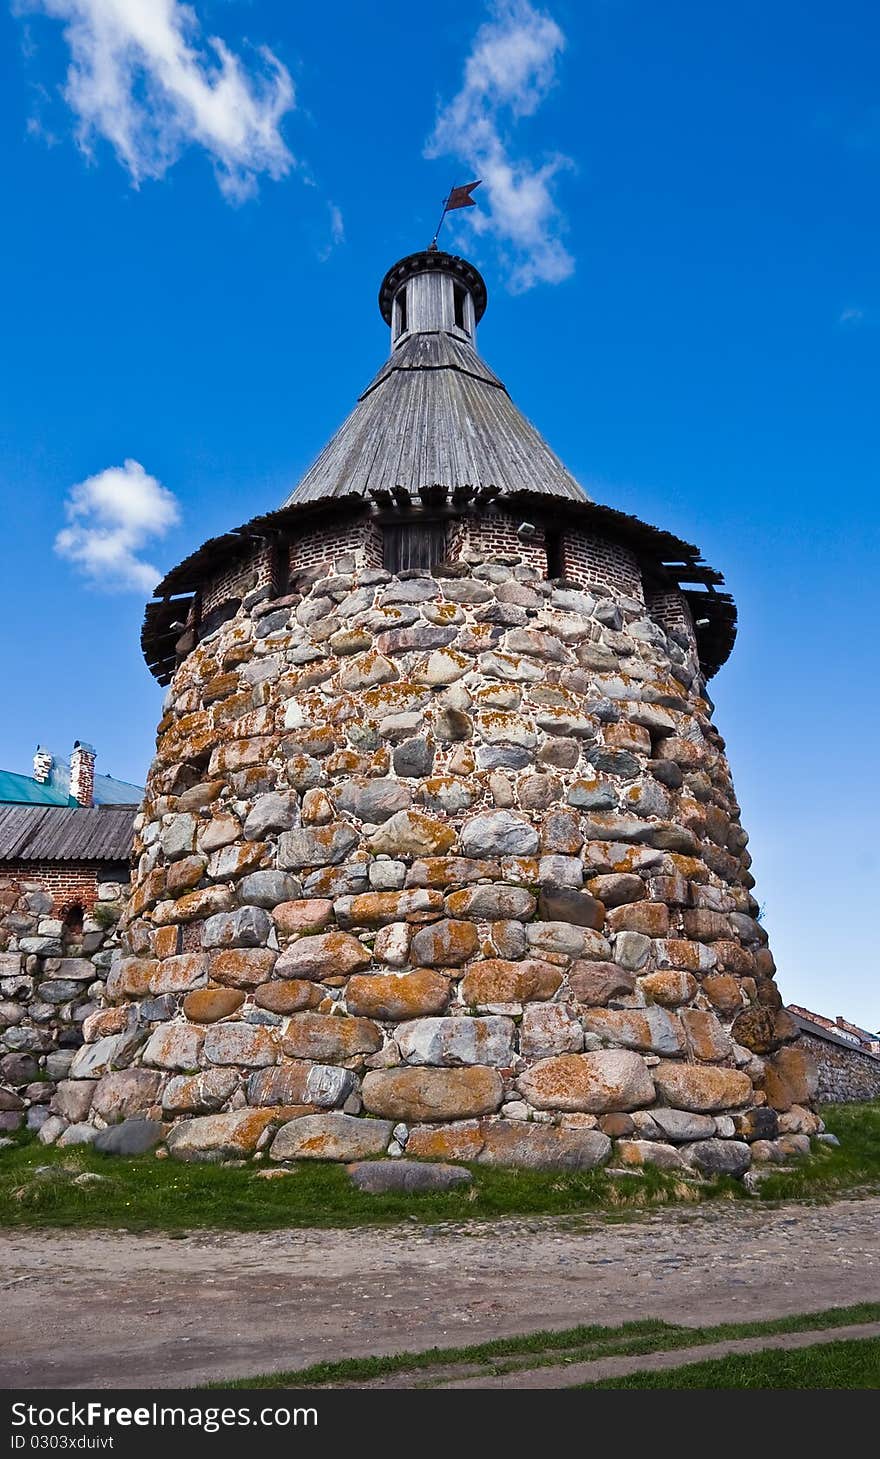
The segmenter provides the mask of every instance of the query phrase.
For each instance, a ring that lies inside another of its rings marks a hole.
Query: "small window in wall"
[[[62,922],[62,944],[65,949],[80,942],[83,933],[84,917],[84,909],[80,903],[74,903],[65,911]]]
[[[406,287],[402,287],[399,291],[396,297],[397,319],[397,328],[395,338],[399,337],[406,332],[408,326],[407,313],[407,292]]]
[[[456,326],[467,332],[466,311],[466,289],[459,283],[453,283],[454,303],[454,321]]]
[[[563,537],[560,532],[546,531],[545,536],[545,541],[547,564],[547,576],[550,580],[564,577],[564,564]]]
[[[412,521],[386,526],[383,530],[383,565],[387,571],[395,573],[407,570],[429,568],[443,561],[447,551],[446,527],[443,522]]]

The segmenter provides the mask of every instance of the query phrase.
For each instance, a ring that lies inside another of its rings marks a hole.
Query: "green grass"
[[[740,1354],[688,1364],[676,1369],[637,1372],[622,1377],[574,1386],[592,1389],[709,1389],[880,1389],[880,1338],[867,1338],[824,1343],[797,1350],[767,1350],[752,1354]]]
[[[308,1388],[357,1384],[400,1374],[414,1375],[413,1387],[427,1387],[441,1381],[446,1369],[467,1370],[472,1377],[486,1377],[528,1369],[567,1365],[612,1356],[642,1355],[737,1339],[807,1331],[824,1331],[860,1323],[880,1322],[880,1303],[865,1303],[765,1321],[731,1323],[702,1327],[679,1326],[656,1319],[626,1323],[616,1327],[592,1325],[557,1331],[543,1331],[488,1341],[480,1344],[322,1362],[303,1369],[279,1372],[210,1385],[215,1388]]]
[[[154,1156],[125,1160],[106,1158],[84,1147],[58,1151],[30,1142],[0,1154],[0,1224],[8,1226],[104,1228],[174,1232],[208,1229],[242,1231],[306,1227],[353,1227],[370,1224],[492,1221],[505,1215],[532,1217],[608,1211],[623,1214],[677,1201],[740,1197],[743,1191],[731,1180],[714,1185],[686,1182],[652,1170],[643,1177],[611,1180],[600,1172],[561,1174],[476,1167],[472,1186],[437,1193],[369,1195],[354,1189],[343,1166],[303,1161],[292,1174],[275,1180],[259,1179],[252,1165],[237,1168],[156,1160]],[[99,1184],[77,1187],[71,1178],[88,1170],[105,1177]]]
[[[303,1161],[293,1174],[276,1180],[259,1180],[252,1164],[236,1168],[158,1160],[154,1155],[128,1160],[102,1156],[85,1146],[59,1151],[24,1137],[0,1154],[0,1223],[9,1227],[119,1228],[182,1233],[196,1229],[247,1231],[302,1227],[351,1227],[369,1224],[459,1222],[490,1222],[507,1215],[523,1217],[599,1215],[623,1219],[665,1204],[722,1200],[827,1199],[846,1191],[880,1189],[880,1103],[835,1107],[824,1112],[829,1127],[843,1142],[839,1149],[819,1146],[813,1156],[763,1180],[757,1197],[750,1197],[741,1183],[728,1179],[700,1182],[648,1168],[636,1176],[610,1177],[603,1172],[554,1173],[474,1167],[474,1182],[466,1188],[440,1193],[370,1195],[354,1190],[342,1166]],[[89,1170],[105,1177],[94,1185],[77,1186],[72,1177]]]

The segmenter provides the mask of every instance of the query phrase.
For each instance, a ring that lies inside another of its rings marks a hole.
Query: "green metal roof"
[[[70,763],[68,758],[55,755],[51,750],[45,750],[51,762],[47,781],[40,782],[31,776],[0,770],[0,804],[30,804],[64,806],[76,806],[77,802],[69,794],[70,774]],[[95,772],[93,779],[93,806],[127,806],[140,804],[144,793],[144,787]]]
[[[76,804],[68,794],[48,783],[42,784],[32,777],[0,770],[0,804],[29,804],[63,806],[68,806]]]

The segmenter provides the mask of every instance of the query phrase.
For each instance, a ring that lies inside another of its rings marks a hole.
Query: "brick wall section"
[[[644,601],[640,568],[634,553],[630,549],[585,532],[570,530],[563,535],[562,552],[564,577],[585,587],[596,586],[627,595],[639,601]]]
[[[267,544],[231,566],[205,584],[202,592],[201,613],[203,619],[214,608],[232,599],[241,598],[254,589],[265,586],[271,581],[273,569],[273,547]]]
[[[290,575],[318,566],[330,568],[336,559],[350,554],[354,555],[357,567],[381,568],[383,564],[382,539],[381,530],[376,523],[368,519],[341,522],[338,526],[322,526],[298,537],[290,546]]]
[[[496,510],[490,510],[465,518],[462,523],[464,530],[459,536],[455,556],[460,558],[466,554],[476,554],[486,558],[513,557],[539,572],[542,577],[546,577],[547,571],[546,551],[543,532],[537,522],[533,525],[538,529],[534,537],[522,538],[516,534],[521,519]]]
[[[128,869],[124,863],[80,862],[5,862],[0,869],[0,883],[8,881],[37,886],[51,895],[53,900],[52,911],[46,915],[62,915],[71,905],[80,904],[87,911],[94,906],[98,896],[98,884],[115,880],[127,883]]]
[[[543,526],[535,521],[535,535],[527,537],[518,536],[519,517],[491,508],[450,523],[449,558],[455,561],[469,554],[488,558],[513,557],[547,576],[547,551]],[[571,530],[564,534],[561,545],[564,577],[585,587],[598,586],[644,601],[639,564],[633,551],[591,534]],[[330,526],[323,525],[303,534],[290,544],[289,569],[291,576],[317,566],[330,568],[336,559],[353,554],[358,568],[383,566],[382,527],[367,517]],[[269,543],[208,581],[202,592],[201,615],[204,619],[213,609],[272,582],[273,550]],[[693,628],[687,605],[680,593],[652,594],[658,610],[650,612],[660,625]]]
[[[815,1059],[819,1074],[818,1101],[828,1103],[839,1103],[880,1100],[880,1059],[855,1049],[847,1049],[803,1033],[799,1046],[808,1049]]]
[[[646,595],[646,605],[650,616],[663,630],[682,629],[687,632],[692,642],[696,641],[694,624],[689,605],[682,592],[676,589],[668,590],[649,590]]]

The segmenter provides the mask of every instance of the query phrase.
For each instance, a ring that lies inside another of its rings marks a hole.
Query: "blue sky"
[[[21,0],[0,10],[0,155],[3,177],[0,475],[4,503],[2,656],[6,711],[0,718],[0,767],[27,771],[38,739],[66,752],[77,736],[97,744],[102,771],[143,781],[162,695],[141,662],[137,639],[151,566],[163,571],[206,538],[281,502],[384,358],[388,340],[374,301],[385,268],[430,238],[446,188],[483,172],[479,233],[460,212],[445,235],[484,270],[491,295],[479,347],[591,494],[693,540],[724,573],[740,607],[740,640],[714,686],[785,997],[877,1027],[880,1014],[872,911],[879,872],[872,789],[878,750],[877,638],[880,141],[879,16],[870,3],[779,0],[728,7],[632,0],[411,4],[402,0],[308,6],[265,0],[196,0],[185,32],[176,0]],[[95,534],[96,513],[114,499],[121,467],[128,505]]]

